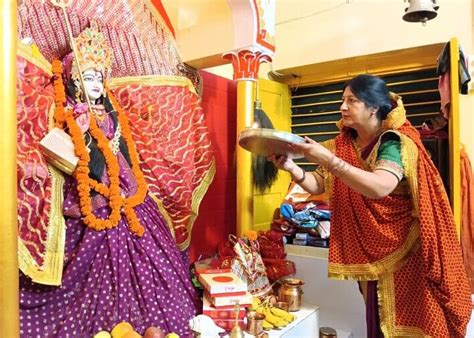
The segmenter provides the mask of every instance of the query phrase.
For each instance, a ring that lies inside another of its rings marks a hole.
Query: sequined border
[[[63,190],[64,178],[60,172],[48,164],[49,173],[51,177],[51,209],[49,218],[43,266],[39,266],[21,239],[22,238],[18,238],[18,251],[19,267],[22,272],[31,278],[34,282],[47,285],[60,285],[62,277],[64,256],[65,238],[66,225],[62,214]],[[52,75],[51,65],[40,53],[36,53],[34,45],[29,46],[19,42],[17,51],[18,55],[35,65],[47,74]],[[48,112],[48,119],[49,123],[48,128],[51,129],[52,125],[54,108]]]

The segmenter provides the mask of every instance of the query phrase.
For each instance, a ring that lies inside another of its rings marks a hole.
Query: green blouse
[[[388,134],[387,137],[383,137],[377,153],[377,158],[374,170],[384,170],[389,172],[396,176],[400,182],[403,178],[403,168],[401,156],[401,146],[400,141],[397,136],[392,134]]]

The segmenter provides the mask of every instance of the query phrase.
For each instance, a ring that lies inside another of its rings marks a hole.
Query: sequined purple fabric
[[[177,248],[167,225],[154,201],[149,197],[140,205],[135,208],[136,213],[146,230],[143,237],[138,238],[129,231],[126,219],[122,219],[116,228],[100,232],[88,229],[81,220],[77,202],[77,193],[73,179],[69,177],[64,187],[64,212],[67,216],[65,259],[62,283],[60,287],[42,285],[31,282],[24,274],[20,279],[20,316],[22,337],[91,337],[100,330],[110,331],[118,322],[125,321],[131,323],[135,330],[142,334],[150,326],[157,326],[167,333],[175,332],[182,337],[190,336],[188,321],[197,314],[198,299],[190,281],[185,257]],[[119,153],[121,191],[126,195],[135,193],[136,182],[124,157]],[[94,203],[94,214],[106,219],[110,211],[104,201]],[[105,175],[103,181],[108,181]]]

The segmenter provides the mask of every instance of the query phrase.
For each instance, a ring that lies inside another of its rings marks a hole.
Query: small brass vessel
[[[301,279],[293,278],[286,278],[279,281],[281,285],[278,292],[278,298],[279,302],[284,302],[288,304],[288,311],[292,312],[300,310],[302,305],[302,298],[303,292],[302,287],[304,283]]]
[[[247,321],[246,332],[254,336],[259,336],[263,331],[263,320],[265,319],[265,315],[262,314],[254,311],[248,311],[247,314]]]

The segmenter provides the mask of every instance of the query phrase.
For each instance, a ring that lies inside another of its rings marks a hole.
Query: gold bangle
[[[346,172],[350,169],[350,165],[348,163],[334,155],[329,164],[327,170],[332,174],[336,176],[340,176]]]

